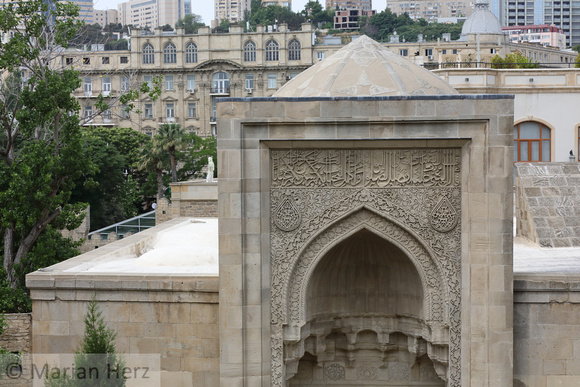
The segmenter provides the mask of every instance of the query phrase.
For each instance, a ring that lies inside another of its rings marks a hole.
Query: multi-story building
[[[473,10],[473,0],[407,0],[389,0],[386,5],[393,13],[400,14],[407,13],[414,21],[422,18],[430,22],[437,21],[438,18],[459,17],[465,17],[470,16]]]
[[[244,19],[244,12],[250,10],[250,0],[214,0],[214,7],[215,23],[213,24],[217,24],[222,20],[228,20],[231,22],[238,22]]]
[[[93,0],[69,0],[74,4],[80,7],[79,14],[78,18],[83,21],[87,24],[91,24],[95,22],[94,19],[94,15]]]
[[[186,15],[192,13],[191,4],[191,0],[132,0],[118,4],[119,22],[124,25],[131,25],[139,27],[148,27],[153,28],[167,24],[173,26]]]
[[[370,17],[377,12],[373,10],[367,11],[368,10],[350,9],[345,10],[339,10],[335,11],[334,24],[334,29],[349,30],[357,30],[360,28],[358,23],[360,16],[366,16]]]
[[[551,46],[563,49],[566,47],[566,37],[563,30],[557,27],[543,24],[545,25],[512,26],[510,27],[504,27],[501,29],[508,34],[511,42],[519,43],[526,42],[534,44],[540,44],[544,46]]]
[[[262,0],[261,3],[263,7],[266,7],[272,5],[276,5],[280,6],[287,7],[291,8],[292,2],[292,0]]]
[[[94,22],[104,27],[110,24],[115,24],[119,23],[118,11],[114,9],[109,9],[107,10],[94,10]]]
[[[507,0],[507,26],[541,25],[544,24],[553,25],[563,30],[566,37],[566,44],[568,47],[580,44],[580,2],[567,0],[539,0],[535,1],[513,0]]]
[[[241,26],[232,26],[229,33],[212,33],[209,27],[201,27],[197,34],[185,34],[183,29],[168,33],[157,28],[154,35],[143,35],[140,29],[132,29],[130,49],[125,51],[64,51],[59,59],[67,66],[77,64],[81,72],[82,86],[76,93],[81,105],[85,125],[98,125],[132,127],[145,133],[154,134],[161,123],[174,122],[204,137],[215,133],[216,115],[216,97],[268,97],[295,75],[343,47],[340,39],[325,39],[314,45],[315,35],[310,24],[305,23],[300,31],[289,31],[284,23],[274,32],[260,26],[256,32],[244,33]],[[565,67],[573,64],[576,53],[536,44],[510,43],[499,27],[499,33],[478,35],[479,39],[469,35],[465,41],[395,42],[384,44],[387,48],[414,63],[430,68],[480,67],[488,64],[493,56],[518,51],[535,61]],[[154,100],[145,97],[135,102],[133,111],[129,112],[114,103],[121,92],[130,88],[137,88],[144,82],[152,84],[158,76],[163,76],[160,97]],[[95,101],[100,93],[111,101],[111,109],[96,115]]]
[[[352,9],[368,11],[372,10],[372,0],[326,0],[326,8],[332,8],[342,10],[347,10]]]

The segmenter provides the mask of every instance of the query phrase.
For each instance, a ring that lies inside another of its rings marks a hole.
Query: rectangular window
[[[121,81],[121,91],[128,91],[130,86],[130,81],[128,76],[122,76]]]
[[[245,77],[245,86],[246,90],[253,90],[254,88],[254,74],[246,74]]]
[[[126,105],[122,105],[121,108],[121,116],[123,119],[127,119],[130,118],[130,112],[128,111],[128,107]]]
[[[83,87],[84,95],[87,96],[91,96],[92,94],[92,81],[90,77],[86,77],[84,78],[83,79]]]
[[[145,104],[144,105],[144,114],[145,118],[150,119],[154,118],[153,117],[153,104],[151,103],[147,103]]]
[[[67,58],[66,59],[66,65],[72,65],[73,63],[73,58],[69,57]]]
[[[457,49],[455,49],[451,52],[455,55],[459,54],[458,53]]]
[[[149,88],[152,89],[153,85],[153,77],[148,75],[143,77],[145,83],[147,83]]]
[[[110,94],[111,90],[111,78],[109,77],[103,77],[102,80],[102,90],[103,96],[107,96]]]
[[[269,73],[268,76],[268,88],[270,89],[274,89],[277,87],[276,74],[274,73]]]
[[[196,118],[197,116],[197,114],[196,103],[188,103],[188,117],[191,118]]]
[[[86,122],[90,122],[91,119],[93,114],[92,105],[87,105],[85,108],[84,113],[85,113],[84,115]]]
[[[399,55],[402,56],[408,56],[408,49],[400,49],[399,51]]]
[[[123,64],[127,64],[128,62],[128,57],[124,56],[121,56],[120,59],[120,63]]]
[[[165,86],[166,90],[174,90],[174,88],[173,75],[168,75],[166,76],[165,77]]]
[[[108,122],[110,121],[112,117],[112,113],[110,109],[108,109],[102,112],[102,117],[104,122]]]
[[[445,55],[447,54],[447,50],[445,48],[443,51],[442,49],[442,54]]]
[[[322,61],[324,59],[325,55],[325,53],[323,52],[319,52],[321,51],[317,52],[317,57],[318,61]]]
[[[84,57],[83,60],[83,64],[85,65],[89,65],[90,63],[90,58],[88,57]]]
[[[169,122],[173,122],[175,117],[175,110],[174,103],[167,103],[166,106],[166,120]]]
[[[425,55],[428,56],[432,56],[433,54],[433,49],[425,49]]]
[[[110,62],[110,61],[109,57],[102,57],[102,64],[109,64]]]
[[[195,75],[187,75],[187,90],[191,92],[195,90]]]

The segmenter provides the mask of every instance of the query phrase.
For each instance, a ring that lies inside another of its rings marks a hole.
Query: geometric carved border
[[[296,182],[302,181],[296,174],[295,166],[300,164],[295,155],[313,155],[318,159],[332,153],[292,150],[293,164],[280,162],[289,151],[271,150],[272,174],[278,177],[277,183],[272,185],[270,190],[271,246],[271,327],[272,385],[278,387],[284,386],[284,332],[291,334],[304,323],[304,302],[308,279],[316,264],[330,248],[361,228],[365,228],[400,247],[413,262],[420,276],[425,294],[424,307],[426,322],[448,326],[450,336],[448,386],[460,386],[461,340],[460,314],[461,288],[460,284],[461,262],[460,198],[461,186],[457,183],[460,172],[459,149],[433,150],[427,151],[416,150],[408,160],[426,160],[427,164],[419,169],[415,165],[413,171],[421,171],[422,181],[427,181],[425,171],[442,171],[445,184],[427,186],[423,183],[417,185],[389,187],[376,187],[344,186],[334,189],[321,186],[327,179],[315,187],[297,187]],[[370,176],[369,158],[384,160],[383,154],[391,155],[391,151],[347,151],[338,154],[346,160],[356,161],[365,166],[359,169],[352,163],[348,164],[349,171],[362,171],[363,180]],[[282,203],[296,203],[300,227],[290,231],[277,227],[276,214]],[[292,184],[282,187],[280,177],[292,176]],[[349,176],[333,167],[334,176]],[[451,227],[436,227],[440,223]],[[410,169],[398,169],[406,173]],[[440,162],[441,167],[431,164]],[[288,164],[289,171],[284,170]]]

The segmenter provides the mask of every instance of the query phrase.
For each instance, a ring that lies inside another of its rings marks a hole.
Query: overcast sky
[[[209,25],[214,16],[213,8],[214,4],[213,0],[192,0],[192,9],[193,13],[200,15],[206,25]],[[94,0],[94,8],[99,10],[108,9],[117,9],[117,4],[122,2],[122,0]],[[308,0],[292,0],[292,8],[294,12],[298,12],[304,9],[304,7]],[[373,8],[380,12],[386,8],[386,0],[373,0]],[[325,0],[319,0],[323,7],[325,6]]]

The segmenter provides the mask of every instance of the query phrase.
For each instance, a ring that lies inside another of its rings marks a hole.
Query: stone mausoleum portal
[[[332,385],[339,381],[346,382],[351,381],[351,386],[375,385],[399,385],[444,386],[444,381],[437,376],[433,363],[427,354],[432,350],[431,343],[425,340],[424,333],[430,329],[424,322],[423,310],[424,300],[421,280],[413,264],[401,249],[367,229],[362,229],[339,243],[326,253],[316,267],[310,279],[306,295],[306,326],[301,329],[308,331],[309,336],[294,344],[286,345],[286,377],[290,379],[289,386]]]
[[[220,382],[222,387],[356,386],[507,387],[512,386],[513,312],[512,280],[513,136],[513,97],[501,95],[460,95],[435,75],[408,62],[364,36],[292,79],[271,98],[223,98],[217,104],[218,132],[220,267]]]

